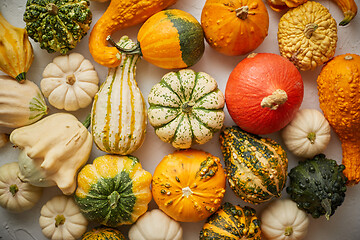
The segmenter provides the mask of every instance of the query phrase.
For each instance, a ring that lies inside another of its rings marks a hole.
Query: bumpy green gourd
[[[347,180],[343,173],[344,165],[338,165],[336,161],[331,159],[326,159],[325,154],[320,154],[311,159],[301,162],[289,172],[290,184],[285,191],[290,195],[291,199],[297,203],[299,208],[310,214],[315,218],[325,215],[327,219],[334,214],[336,208],[342,204],[344,200],[346,190],[346,186],[345,184]]]
[[[27,0],[26,8],[23,19],[26,23],[26,29],[28,34],[34,41],[39,42],[42,49],[46,49],[50,53],[55,52],[60,52],[61,54],[65,54],[76,46],[79,41],[85,36],[90,27],[92,20],[92,14],[89,8],[89,0]]]

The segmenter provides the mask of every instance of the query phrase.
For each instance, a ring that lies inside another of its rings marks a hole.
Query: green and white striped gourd
[[[232,127],[227,127],[222,130],[220,137],[221,148],[224,158],[226,174],[231,188],[237,196],[250,203],[256,204],[264,202],[276,197],[280,197],[282,191],[285,186],[286,182],[288,163],[286,152],[280,145],[270,138],[262,138],[259,136],[248,133],[236,126]]]
[[[94,99],[91,116],[92,132],[95,143],[99,149],[108,153],[124,155],[130,154],[139,148],[143,142],[145,135],[147,121],[146,116],[146,108],[144,99],[140,90],[137,85],[135,78],[136,65],[139,59],[139,54],[128,55],[123,53],[119,54],[119,58],[121,58],[121,64],[115,68],[109,68],[107,79],[101,86]],[[127,49],[131,49],[135,47],[135,43],[126,36],[123,36],[118,43],[120,47]]]
[[[186,69],[176,72],[170,72],[163,76],[160,82],[152,87],[148,97],[148,101],[150,105],[148,112],[149,123],[155,128],[155,133],[162,141],[170,143],[176,148],[186,149],[191,147],[192,143],[202,144],[206,143],[213,137],[214,133],[222,128],[225,116],[223,110],[225,101],[223,93],[219,89],[216,81],[209,74],[202,72],[195,72],[190,69]]]

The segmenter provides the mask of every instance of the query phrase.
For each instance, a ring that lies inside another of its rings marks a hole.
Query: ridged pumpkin
[[[81,239],[84,240],[126,240],[126,239],[122,233],[118,230],[114,228],[104,227],[106,226],[99,226],[101,227],[96,227],[85,233],[83,235]]]
[[[359,183],[360,179],[360,120],[359,116],[360,108],[360,60],[360,56],[355,54],[344,54],[335,57],[323,67],[317,79],[320,107],[329,123],[338,136],[341,142],[343,157],[342,162],[345,166],[344,174],[348,179],[348,185],[353,185]]]
[[[188,148],[194,143],[203,144],[209,141],[213,136],[216,131],[220,130],[223,125],[225,115],[223,109],[225,102],[223,94],[218,88],[217,82],[209,75],[203,72],[195,72],[190,69],[187,69],[176,72],[171,72],[164,75],[159,83],[153,86],[149,94],[148,99],[150,106],[148,112],[149,123],[155,128],[155,133],[162,141],[171,143],[174,147],[183,149]]]
[[[215,212],[219,208],[225,193],[225,174],[220,162],[220,159],[210,154],[200,150],[190,149],[185,150],[178,150],[171,154],[165,156],[155,169],[152,182],[152,192],[154,200],[162,211],[177,221],[186,222],[195,222],[205,219]]]
[[[0,70],[6,73],[13,78],[22,83],[26,80],[26,73],[30,67],[32,63],[34,55],[33,54],[33,49],[28,37],[27,33],[25,29],[16,27],[7,22],[1,13],[0,14]]]
[[[269,16],[265,4],[260,0],[207,0],[202,11],[201,18],[201,24],[204,30],[206,40],[215,50],[226,55],[240,55],[248,53],[257,48],[263,41],[268,34],[269,22]]]
[[[237,196],[250,203],[256,204],[271,200],[272,198],[281,196],[281,192],[285,186],[287,174],[288,161],[285,150],[277,143],[273,140],[269,138],[262,138],[256,135],[249,134],[238,127],[227,127],[220,133],[220,138],[221,148],[224,158],[226,174],[228,180],[231,188]]]
[[[98,148],[103,151],[114,154],[126,155],[131,153],[140,147],[144,141],[147,121],[146,118],[146,108],[144,99],[140,90],[137,85],[135,77],[136,71],[136,65],[139,59],[139,54],[130,55],[126,54],[121,54],[122,64],[118,67],[109,69],[108,75],[105,81],[101,86],[94,98],[91,114],[91,128],[94,141]],[[127,49],[131,48],[135,46],[134,42],[124,35],[120,40],[119,45]]]
[[[75,199],[82,212],[89,220],[98,222],[105,226],[116,227],[125,224],[132,224],[143,214],[147,211],[148,205],[152,198],[150,189],[151,179],[151,174],[143,169],[137,158],[132,156],[105,155],[97,158],[92,163],[85,166],[79,173],[77,179],[78,186],[75,193]]]
[[[142,53],[142,57],[149,62],[161,68],[168,69],[173,69],[190,67],[199,61],[203,54],[205,49],[204,38],[204,34],[200,23],[190,14],[181,10],[175,9],[169,9],[157,13],[152,16],[143,24],[138,33],[138,46],[130,50],[125,50],[115,44],[109,39],[112,44],[117,47],[120,52],[131,54]]]
[[[225,92],[225,97],[227,108],[231,117],[239,127],[248,132],[255,134],[269,134],[278,131],[287,125],[293,118],[300,107],[303,99],[304,88],[302,78],[299,72],[293,64],[285,58],[275,54],[269,53],[251,54],[239,63],[231,73],[227,82]]]
[[[242,207],[234,205],[228,202],[225,202],[218,211],[208,218],[201,231],[199,239],[202,240],[212,240],[216,239],[237,240],[260,240],[261,238],[260,220],[257,218],[256,213],[254,209],[246,206]]]

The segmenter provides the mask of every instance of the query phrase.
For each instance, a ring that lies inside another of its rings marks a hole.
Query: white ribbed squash
[[[106,80],[101,86],[94,99],[91,116],[92,133],[95,143],[99,149],[108,153],[126,155],[131,153],[140,147],[144,140],[147,122],[146,117],[146,108],[144,99],[140,90],[137,85],[135,78],[136,64],[139,59],[139,54],[130,55],[124,54],[118,54],[121,59],[121,64],[115,68],[109,68],[109,72]],[[135,48],[135,43],[126,36],[123,36],[118,44],[121,48],[130,49]]]

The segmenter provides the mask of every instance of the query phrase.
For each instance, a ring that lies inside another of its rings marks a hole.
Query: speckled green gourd
[[[345,166],[343,165],[338,165],[336,161],[331,159],[327,159],[324,154],[319,154],[313,158],[299,163],[299,165],[291,169],[289,174],[290,184],[286,189],[292,200],[296,202],[299,208],[312,215],[313,218],[318,218],[323,215],[325,215],[327,219],[334,214],[335,210],[343,203],[347,186],[345,184],[347,180],[343,173]]]
[[[242,208],[239,206],[232,205],[231,203],[225,202],[219,209],[219,210],[209,217],[203,227],[200,233],[200,240],[211,240],[215,239],[230,240],[240,240],[244,239],[251,240],[261,240],[260,220],[256,218],[256,213],[254,209],[246,206]]]
[[[50,53],[55,52],[60,52],[61,54],[65,54],[76,46],[79,41],[85,36],[90,27],[92,20],[92,14],[89,8],[90,2],[87,0],[27,0],[26,8],[23,19],[26,23],[26,29],[28,34],[35,42],[39,42],[42,49],[46,49]]]
[[[286,182],[288,163],[286,153],[282,147],[272,139],[264,138],[246,132],[235,126],[233,127],[227,127],[223,129],[220,135],[220,139],[221,147],[224,158],[226,174],[231,188],[237,196],[248,202],[255,204],[261,203],[269,200],[275,197],[280,197],[282,191],[285,186]]]

